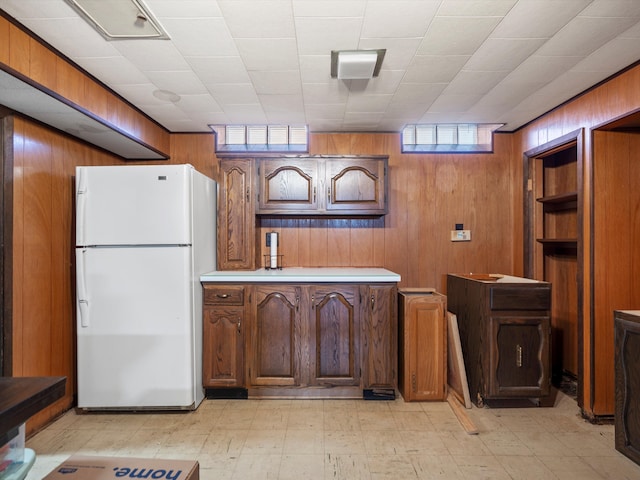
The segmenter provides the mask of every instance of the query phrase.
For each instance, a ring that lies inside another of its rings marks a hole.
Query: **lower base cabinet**
[[[478,407],[483,407],[486,400],[526,398],[539,400],[550,395],[550,334],[551,283],[497,274],[475,274],[447,274],[447,309],[457,316],[462,350],[471,399]]]
[[[225,285],[204,283],[204,324],[203,363],[204,387],[208,389],[243,388],[253,397],[361,398],[372,392],[394,397],[397,383],[397,289],[395,284],[366,285],[358,284],[311,284],[295,285],[279,283],[244,285]]]
[[[436,292],[417,288],[399,289],[398,297],[399,345],[399,391],[405,401],[446,401],[447,389],[447,349],[446,296]]]
[[[640,311],[614,311],[615,347],[615,448],[636,463],[640,465],[640,402],[640,366],[637,361],[640,356]]]

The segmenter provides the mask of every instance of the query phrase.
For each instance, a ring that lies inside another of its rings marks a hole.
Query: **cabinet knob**
[[[523,367],[522,366],[522,358],[523,350],[521,346],[520,344],[516,345],[516,366],[519,368]]]
[[[240,333],[241,333],[241,319],[239,319],[237,323],[237,332]]]
[[[228,294],[216,294],[217,298],[219,298],[224,299],[229,298],[230,295]]]

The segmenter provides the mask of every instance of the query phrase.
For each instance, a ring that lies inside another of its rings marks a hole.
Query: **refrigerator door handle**
[[[81,168],[77,170],[77,175],[76,182],[77,180],[76,208],[77,212],[76,219],[76,245],[84,245],[84,235],[86,194],[87,190],[86,181],[86,176],[83,169]]]
[[[77,258],[77,289],[79,311],[80,323],[81,327],[89,327],[89,304],[86,292],[85,269],[85,264],[84,260],[85,250],[81,249]]]

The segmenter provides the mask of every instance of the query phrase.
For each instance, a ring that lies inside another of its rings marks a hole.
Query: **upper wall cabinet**
[[[314,157],[292,157],[262,158],[258,160],[258,197],[256,213],[262,215],[329,215],[336,216],[359,215],[383,215],[387,213],[387,178],[388,156],[364,157],[357,156],[342,157],[312,156]]]

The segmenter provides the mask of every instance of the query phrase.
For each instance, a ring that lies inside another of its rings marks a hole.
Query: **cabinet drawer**
[[[550,289],[546,288],[494,287],[490,289],[490,306],[491,310],[550,310]]]
[[[244,286],[216,286],[204,285],[204,304],[211,305],[244,305]]]

